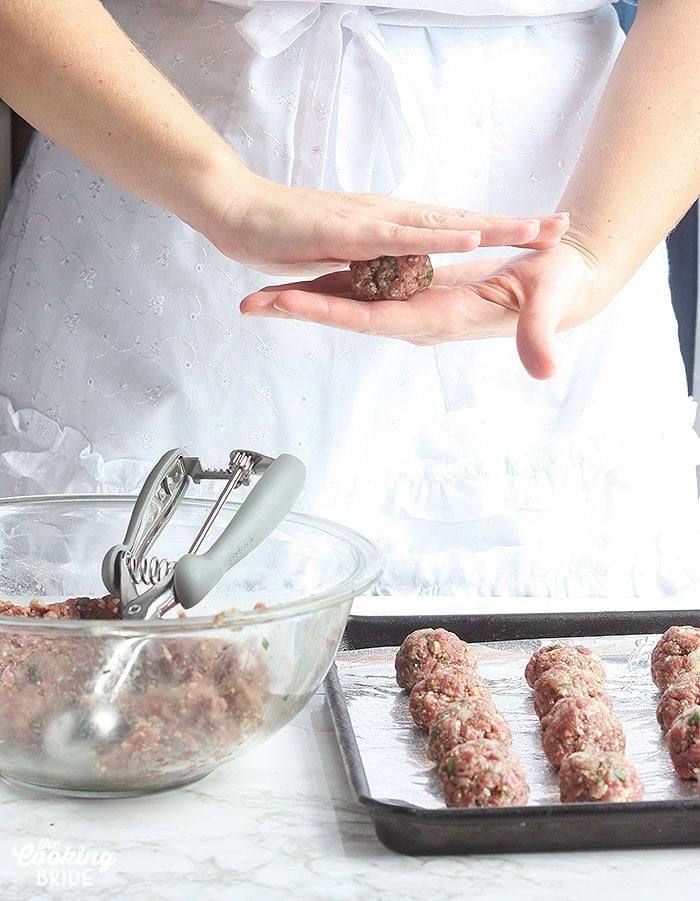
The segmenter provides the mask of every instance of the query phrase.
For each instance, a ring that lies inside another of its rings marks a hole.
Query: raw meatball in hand
[[[442,666],[454,664],[474,671],[477,667],[477,657],[468,644],[453,633],[443,629],[420,629],[409,634],[404,640],[395,658],[396,680],[399,687],[411,690],[415,684]]]
[[[362,300],[379,300],[384,299],[405,300],[425,289],[431,284],[433,276],[433,267],[429,256],[425,255],[383,256],[367,261],[354,261],[350,263],[351,279],[354,296]]]

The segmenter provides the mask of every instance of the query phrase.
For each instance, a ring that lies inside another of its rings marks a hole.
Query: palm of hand
[[[595,267],[573,246],[563,243],[551,249],[525,252],[509,259],[471,261],[437,269],[431,287],[408,300],[367,302],[352,299],[349,271],[336,272],[308,282],[266,288],[244,299],[240,308],[244,314],[298,319],[366,334],[398,338],[419,345],[493,337],[516,336],[518,352],[527,371],[535,378],[549,378],[555,369],[553,341],[555,332],[578,325],[595,315],[604,305]]]

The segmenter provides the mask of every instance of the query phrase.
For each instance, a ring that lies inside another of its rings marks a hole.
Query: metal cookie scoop
[[[103,558],[102,577],[106,588],[121,600],[124,621],[160,617],[178,605],[188,610],[197,604],[235,564],[264,540],[288,514],[301,492],[305,478],[305,466],[295,457],[284,454],[275,459],[248,450],[233,450],[227,470],[203,470],[198,459],[185,457],[177,448],[166,453],[150,473],[136,501],[123,543],[112,547]],[[123,738],[127,727],[115,701],[149,638],[116,639],[115,649],[92,688],[88,705],[63,707],[46,723],[43,742],[45,753],[71,775],[82,772],[94,762],[98,751]],[[187,553],[176,562],[145,556],[169,521],[190,484],[204,479],[224,479],[227,482]],[[250,482],[251,475],[261,476],[219,537],[205,553],[197,554],[205,537],[233,489]],[[140,594],[138,586],[152,585]]]
[[[231,453],[229,467],[225,470],[204,470],[198,459],[184,457],[178,449],[165,454],[148,477],[137,499],[123,543],[110,549],[103,560],[102,575],[106,588],[121,599],[124,620],[145,619],[163,615],[178,604],[187,610],[198,603],[236,562],[256,547],[284,518],[298,498],[305,480],[305,467],[296,457],[284,454],[275,459],[249,451],[237,450]],[[175,563],[145,556],[170,519],[190,484],[205,479],[226,479],[226,484],[186,555]],[[242,484],[248,484],[253,474],[262,476],[217,540],[206,553],[195,556],[211,526],[231,492]],[[136,586],[150,583],[153,587],[139,595]]]

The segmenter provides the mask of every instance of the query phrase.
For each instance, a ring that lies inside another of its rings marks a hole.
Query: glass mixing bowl
[[[318,518],[292,513],[253,551],[236,565],[206,597],[183,618],[175,610],[162,619],[138,622],[29,618],[0,614],[0,774],[9,781],[55,793],[104,797],[141,794],[187,784],[265,740],[295,716],[316,690],[333,661],[354,599],[377,581],[382,569],[381,555],[370,541],[348,528]],[[73,597],[100,597],[106,594],[100,575],[101,560],[109,547],[122,542],[135,498],[128,496],[41,496],[0,501],[0,599],[24,606],[35,598],[46,604]],[[154,555],[175,561],[186,552],[212,505],[208,500],[184,499],[152,550]],[[240,505],[229,502],[213,524],[207,543],[214,541]],[[107,693],[100,686],[106,678],[113,685]]]

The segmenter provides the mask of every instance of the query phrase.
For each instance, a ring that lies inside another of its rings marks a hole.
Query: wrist
[[[206,154],[188,162],[186,179],[177,183],[177,192],[168,208],[181,219],[216,244],[224,219],[228,219],[231,207],[235,207],[242,196],[250,193],[250,184],[258,177],[243,164],[224,141],[218,139],[206,141]]]
[[[587,226],[580,225],[573,216],[570,227],[560,242],[576,252],[599,295],[609,300],[618,292],[633,273],[635,267],[629,268],[623,258],[624,247],[614,247],[606,236]]]

